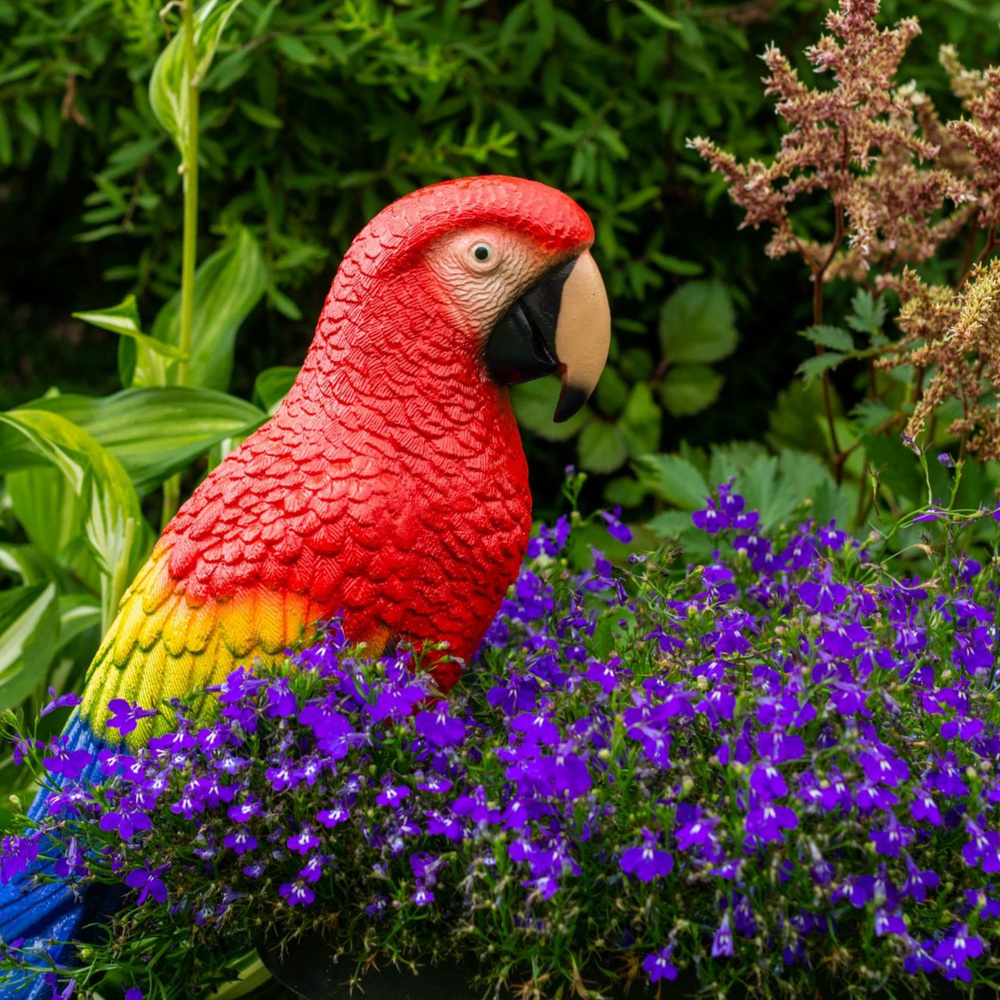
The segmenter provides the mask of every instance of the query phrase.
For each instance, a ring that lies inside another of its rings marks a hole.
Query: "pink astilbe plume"
[[[770,73],[764,80],[766,93],[777,97],[776,112],[792,126],[770,165],[754,159],[744,166],[704,137],[689,143],[730,182],[730,197],[747,212],[743,225],[771,224],[774,232],[766,251],[775,258],[793,252],[800,254],[818,279],[847,276],[860,280],[871,265],[889,258],[890,265],[927,260],[961,223],[939,217],[947,201],[963,202],[970,196],[962,179],[933,165],[941,147],[923,135],[916,116],[917,106],[925,110],[930,102],[911,87],[894,88],[893,81],[907,46],[920,31],[916,18],[905,19],[889,30],[876,27],[877,0],[842,0],[839,10],[828,13],[826,23],[831,32],[804,53],[818,74],[829,74],[835,84],[827,89],[805,85],[785,55],[773,45],[762,55]],[[797,198],[827,191],[834,208],[833,239],[821,244],[797,225],[788,212]]]
[[[823,323],[823,284],[839,277],[859,283],[876,296],[890,290],[898,294],[903,306],[898,322],[902,338],[853,353],[879,368],[913,365],[916,373],[908,394],[916,410],[897,409],[885,426],[918,433],[935,410],[952,398],[961,401],[964,417],[951,423],[949,430],[984,457],[1000,456],[996,409],[998,331],[995,315],[985,306],[1000,277],[986,262],[998,244],[1000,217],[1000,69],[965,70],[951,47],[942,47],[941,60],[967,114],[961,121],[943,123],[930,98],[913,84],[896,83],[900,61],[920,28],[916,18],[905,18],[889,29],[876,25],[880,0],[844,0],[826,16],[827,33],[804,52],[816,75],[828,75],[832,85],[806,84],[785,55],[773,44],[762,55],[768,69],[764,91],[777,99],[776,112],[790,125],[773,160],[742,163],[705,137],[689,143],[729,184],[730,198],[746,212],[742,226],[768,225],[773,232],[765,250],[773,258],[795,252],[807,263],[813,284],[813,324]],[[927,285],[915,268],[965,242],[964,260],[956,287]],[[830,200],[831,216],[828,234],[818,235],[794,209],[814,205],[822,194]],[[839,476],[848,452],[838,448],[828,375],[837,358],[821,372],[835,469]],[[877,399],[884,383],[873,374],[870,384]]]

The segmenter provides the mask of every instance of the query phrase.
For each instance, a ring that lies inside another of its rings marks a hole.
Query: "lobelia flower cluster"
[[[124,884],[127,894],[104,945],[88,945],[89,968],[60,975],[52,996],[95,985],[102,968],[134,969],[136,994],[189,997],[220,982],[247,941],[285,941],[319,929],[356,979],[371,961],[428,964],[474,956],[486,982],[507,982],[546,998],[571,984],[673,980],[685,969],[717,993],[747,982],[766,996],[836,977],[839,989],[863,997],[884,984],[932,980],[1000,983],[1000,756],[996,576],[969,556],[948,556],[932,579],[898,578],[835,525],[802,524],[769,536],[726,484],[692,520],[718,546],[706,565],[672,565],[660,553],[634,554],[618,569],[597,549],[582,572],[566,556],[570,533],[591,531],[575,514],[541,530],[482,650],[449,700],[441,700],[409,650],[367,662],[331,621],[317,644],[290,655],[286,669],[268,676],[242,666],[214,691],[216,703],[173,704],[176,726],[141,749],[102,752],[102,785],[79,783],[83,763],[54,742],[19,737],[18,758],[54,776],[46,820],[30,831],[25,820],[3,840],[0,878],[8,879],[55,842],[62,844],[55,874],[82,889],[92,882]],[[124,737],[147,710],[121,702],[111,722]],[[8,947],[2,968],[29,968],[38,957]],[[604,525],[619,544],[630,535],[615,515],[603,514]],[[926,514],[928,530],[953,516],[937,507]],[[990,522],[991,511],[963,517]]]

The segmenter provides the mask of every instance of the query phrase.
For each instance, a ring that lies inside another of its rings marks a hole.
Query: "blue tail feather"
[[[82,926],[93,909],[89,896],[94,892],[100,896],[102,887],[96,886],[83,895],[76,894],[63,882],[37,881],[38,874],[52,874],[54,861],[38,858],[27,870],[0,887],[0,940],[9,945],[21,939],[20,948],[44,949],[56,964],[65,965],[73,947],[69,942],[78,938]],[[93,758],[77,781],[82,783],[102,781],[98,753],[110,744],[95,737],[86,721],[75,711],[63,733],[69,750],[86,750]],[[38,1000],[51,996],[51,988],[38,972],[16,974],[0,984],[0,1000]],[[31,820],[40,821],[47,815],[48,791],[43,789],[37,795],[28,812]],[[61,786],[66,779],[52,775],[52,782]],[[54,853],[42,842],[42,853]]]

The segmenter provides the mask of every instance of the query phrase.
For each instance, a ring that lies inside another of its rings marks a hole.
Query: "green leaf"
[[[618,426],[625,438],[630,455],[635,456],[656,451],[659,447],[662,419],[662,412],[655,402],[650,386],[643,381],[633,387],[619,421]]]
[[[184,361],[188,356],[174,345],[157,340],[142,333],[140,320],[134,295],[129,295],[121,304],[101,310],[78,312],[71,314],[76,318],[98,327],[131,339],[163,357]]]
[[[297,64],[306,66],[314,64],[318,58],[315,53],[306,46],[300,39],[293,35],[281,34],[275,40],[275,45],[288,60]]]
[[[690,511],[684,510],[671,510],[662,512],[645,523],[646,528],[661,537],[673,538],[693,528]]]
[[[842,328],[828,325],[814,325],[798,332],[799,335],[812,342],[830,350],[846,352],[853,351],[855,346],[852,335]]]
[[[724,382],[724,378],[705,365],[695,364],[685,364],[668,370],[660,386],[660,397],[667,410],[675,417],[688,416],[704,410],[716,400]]]
[[[0,592],[0,710],[14,708],[47,679],[49,663],[56,652],[59,634],[59,621],[55,584],[19,587]]]
[[[156,60],[150,80],[149,91],[150,104],[157,119],[182,153],[186,145],[186,134],[188,123],[188,101],[185,83],[185,47],[184,30],[179,30]],[[210,66],[226,24],[242,0],[228,0],[222,3],[217,0],[207,0],[195,13],[195,66],[194,79],[196,87],[204,77]]]
[[[837,367],[845,359],[845,355],[835,352],[828,352],[807,359],[798,366],[796,373],[802,376],[804,384],[808,385],[823,372]]]
[[[898,438],[885,435],[865,434],[861,439],[870,470],[876,475],[881,484],[891,490],[898,503],[909,509],[922,503],[927,499],[927,486],[919,460]]]
[[[83,593],[61,594],[57,599],[59,625],[58,648],[62,649],[75,638],[91,629],[100,627],[102,623],[102,614],[99,601],[92,595]]]
[[[891,419],[895,411],[884,403],[873,399],[863,399],[851,410],[850,415],[858,433],[872,431],[881,426]]]
[[[734,323],[734,309],[726,288],[719,280],[688,281],[668,298],[661,311],[659,333],[664,356],[669,364],[716,361],[731,354],[735,348],[738,336]]]
[[[266,410],[268,414],[273,415],[296,379],[299,369],[291,366],[275,366],[259,373],[254,383],[253,398],[255,404]]]
[[[61,593],[79,589],[80,585],[67,568],[61,565],[38,546],[30,544],[0,544],[0,571],[12,577],[18,577],[23,585],[54,582]]]
[[[613,416],[619,413],[627,401],[629,389],[625,381],[616,369],[612,365],[607,365],[602,372],[594,393],[594,401],[601,412],[609,416]]]
[[[251,121],[265,128],[274,129],[281,129],[285,126],[281,118],[260,106],[241,99],[237,103],[244,114]]]
[[[593,416],[586,410],[581,410],[562,423],[554,423],[553,417],[561,389],[561,381],[556,377],[548,377],[511,387],[511,398],[515,414],[519,422],[543,440],[552,441],[564,441],[576,435]]]
[[[689,461],[677,455],[658,454],[642,456],[636,460],[636,467],[642,481],[648,484],[654,493],[674,505],[688,511],[699,509],[705,506],[710,490],[701,472]]]
[[[682,28],[682,23],[670,17],[652,3],[645,0],[629,0],[636,7],[650,20],[659,27],[669,30],[678,30]]]
[[[7,487],[15,512],[33,542],[41,545],[40,538],[51,541],[51,536],[45,534],[46,524],[39,522],[38,472],[49,471],[32,469],[40,460],[50,465],[64,482],[56,500],[61,506],[59,531],[69,533],[60,538],[64,550],[69,553],[82,537],[101,574],[105,613],[115,606],[121,590],[134,575],[147,554],[148,538],[135,490],[121,464],[88,433],[58,414],[39,410],[25,409],[0,414],[0,473],[8,474]],[[26,468],[35,478],[26,482],[18,470]],[[49,554],[59,559],[63,552],[49,550]]]
[[[194,291],[194,326],[189,369],[189,384],[225,392],[231,379],[236,332],[263,295],[267,285],[267,269],[257,241],[246,228],[240,227],[226,246],[206,259],[197,270]],[[154,323],[152,335],[156,340],[175,345],[179,342],[180,320],[180,295],[179,291],[162,308]],[[140,373],[145,370],[143,362],[144,348],[140,348],[133,386],[157,384],[144,381]],[[167,381],[171,380],[175,362],[167,370]]]
[[[694,277],[704,272],[704,266],[697,262],[662,253],[657,250],[649,253],[650,258],[662,271],[684,277]]]
[[[227,438],[245,436],[262,423],[266,416],[260,408],[230,395],[209,390],[185,387],[159,387],[125,390],[107,397],[91,397],[69,394],[45,397],[21,407],[58,414],[85,430],[121,463],[138,494],[144,496],[173,474],[182,470],[217,443]]]
[[[852,300],[852,315],[848,316],[846,321],[851,328],[859,332],[874,333],[882,329],[886,316],[886,306],[883,299],[875,300],[870,293],[864,290],[859,290]]]
[[[623,465],[628,456],[627,444],[624,436],[618,427],[600,420],[594,420],[582,429],[578,444],[578,455],[581,468],[596,473],[607,474],[615,471]]]

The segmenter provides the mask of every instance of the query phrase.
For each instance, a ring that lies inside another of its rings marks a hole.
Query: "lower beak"
[[[597,266],[589,252],[585,253],[552,271],[517,300],[497,324],[487,343],[485,361],[492,376],[503,385],[519,384],[555,372],[562,376],[562,389],[553,420],[563,422],[583,406],[595,388],[606,361],[610,342],[610,313],[606,291]]]

